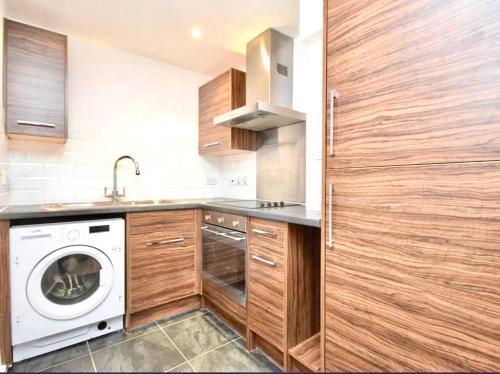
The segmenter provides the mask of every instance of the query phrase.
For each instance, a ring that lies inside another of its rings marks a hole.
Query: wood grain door
[[[67,37],[62,35],[5,19],[5,43],[4,47],[5,73],[6,128],[9,138],[23,138],[28,136],[47,141],[64,142],[67,136],[66,111],[66,65]]]
[[[415,0],[326,0],[327,30],[326,46],[327,160],[329,168],[438,163],[469,161],[500,160],[500,14],[498,0],[457,0],[451,1]],[[330,90],[337,90],[340,96],[334,100],[333,118],[330,109]],[[329,155],[333,121],[333,156]]]
[[[500,162],[488,162],[402,167],[337,169],[328,171],[326,182],[334,185],[333,204],[333,248],[326,247],[325,334],[325,371],[500,371]],[[330,224],[328,219],[325,224],[328,231]]]
[[[195,210],[178,210],[174,211],[144,212],[128,213],[128,233],[127,264],[128,268],[127,281],[127,309],[130,314],[145,310],[192,295],[197,294],[196,255],[196,237]]]

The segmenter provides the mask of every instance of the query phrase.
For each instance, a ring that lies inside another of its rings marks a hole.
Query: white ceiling
[[[244,68],[245,62],[244,54],[247,41],[270,26],[293,37],[298,34],[299,12],[299,0],[7,0],[7,17],[63,33],[92,39],[113,46],[165,62],[210,75],[219,74],[229,67]],[[200,28],[203,34],[201,40],[194,40],[191,36],[191,30],[194,26]]]

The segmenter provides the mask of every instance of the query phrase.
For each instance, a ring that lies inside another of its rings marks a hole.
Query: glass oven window
[[[61,305],[68,305],[78,303],[88,298],[99,288],[100,282],[100,271],[102,267],[96,259],[87,255],[81,254],[73,254],[61,258],[50,265],[43,275],[41,282],[42,291],[46,298],[55,303]]]

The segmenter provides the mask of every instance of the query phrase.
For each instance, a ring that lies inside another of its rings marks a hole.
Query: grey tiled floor
[[[34,372],[46,371],[51,372],[161,372],[239,372],[276,372],[281,370],[259,350],[247,352],[244,347],[244,340],[210,312],[196,310],[167,318],[139,328],[127,336],[122,332],[117,332],[16,364],[11,371]]]

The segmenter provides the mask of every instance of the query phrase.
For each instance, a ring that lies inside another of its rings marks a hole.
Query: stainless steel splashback
[[[305,203],[305,167],[306,145],[306,133],[305,122],[293,125],[271,129],[257,133],[257,198],[264,200],[284,200],[290,202]]]

